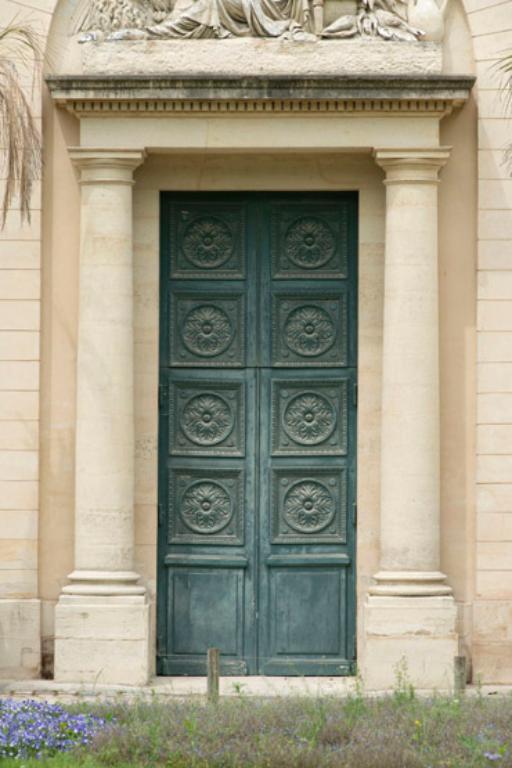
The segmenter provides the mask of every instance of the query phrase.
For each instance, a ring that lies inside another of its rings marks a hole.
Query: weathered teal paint
[[[357,272],[357,196],[352,193],[218,193],[198,194],[164,193],[161,199],[161,285],[159,490],[158,674],[205,674],[207,647],[221,648],[223,674],[331,675],[352,673],[355,654],[355,540]]]

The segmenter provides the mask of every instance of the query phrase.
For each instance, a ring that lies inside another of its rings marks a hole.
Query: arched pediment
[[[288,5],[270,5],[281,0],[191,0],[142,0],[63,0],[57,4],[49,36],[49,72],[53,74],[137,75],[181,73],[243,76],[252,75],[290,75],[294,76],[355,74],[402,75],[472,73],[471,40],[460,0],[448,0],[449,5],[442,10],[444,39],[431,40],[432,34],[413,34],[406,31],[414,7],[428,0],[409,0],[410,6],[396,0],[324,0],[321,9],[316,0],[287,0]],[[215,19],[218,12],[211,3],[238,2],[262,12],[266,25],[274,12],[274,22],[265,28],[237,22],[230,33],[218,26],[213,30],[194,26],[187,15],[193,10],[197,20],[206,18],[206,5]],[[385,13],[383,3],[396,8],[393,12],[407,26],[395,26],[393,35],[381,34],[377,22]],[[370,24],[363,7],[373,6],[377,15]],[[349,19],[355,19],[357,30],[341,29]]]

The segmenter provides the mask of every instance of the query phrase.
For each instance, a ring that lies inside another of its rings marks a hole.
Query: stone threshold
[[[107,700],[162,699],[175,698],[179,699],[206,698],[207,677],[155,677],[145,686],[136,686],[97,684],[60,683],[50,680],[0,681],[0,696],[19,699],[32,698],[70,703],[78,701],[94,702]],[[221,677],[220,682],[220,696],[225,697],[255,697],[266,698],[289,697],[344,697],[357,692],[357,682],[355,677],[276,677],[254,676],[252,677]],[[466,695],[487,697],[511,695],[512,685],[467,685]],[[393,691],[381,692],[368,690],[364,693],[369,696],[384,695]],[[418,696],[432,696],[432,691],[417,690]],[[445,690],[438,694],[451,694],[451,691]]]

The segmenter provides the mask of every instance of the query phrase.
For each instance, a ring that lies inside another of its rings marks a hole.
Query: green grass
[[[190,768],[483,768],[494,765],[512,768],[512,697],[484,697],[418,699],[410,686],[402,685],[392,695],[379,699],[370,699],[358,694],[345,699],[325,698],[296,698],[257,700],[242,696],[221,701],[217,706],[200,701],[138,701],[132,705],[120,703],[78,707],[98,715],[113,714],[117,724],[97,738],[88,749],[37,761],[0,761],[1,768]]]
[[[77,758],[74,754],[66,754],[48,758],[26,760],[0,759],[0,764],[2,768],[74,768],[78,765]],[[103,768],[104,764],[93,757],[80,758],[80,768]],[[133,763],[118,764],[117,768],[133,768]]]

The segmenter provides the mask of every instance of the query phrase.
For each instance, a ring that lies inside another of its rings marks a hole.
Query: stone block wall
[[[38,582],[39,436],[40,289],[41,239],[41,182],[35,185],[31,203],[30,222],[22,224],[20,220],[19,201],[15,202],[0,233],[0,677],[37,677],[40,672],[40,610]],[[34,0],[22,5],[11,0],[4,0],[0,5],[0,26],[12,23],[30,25],[40,36],[43,46],[51,18],[51,9],[45,1]],[[42,113],[40,76],[33,77],[31,64],[15,61],[26,96],[31,103],[39,128]],[[4,197],[5,169],[0,174],[0,197]]]
[[[497,60],[506,51],[512,52],[512,2],[490,3],[485,0],[467,0],[468,17],[473,36],[478,78],[479,192],[478,234],[477,419],[477,494],[475,598],[473,612],[473,659],[474,677],[486,682],[510,683],[512,676],[512,187],[511,166],[504,162],[504,149],[512,140],[512,132],[500,91],[500,76],[495,68]]]

